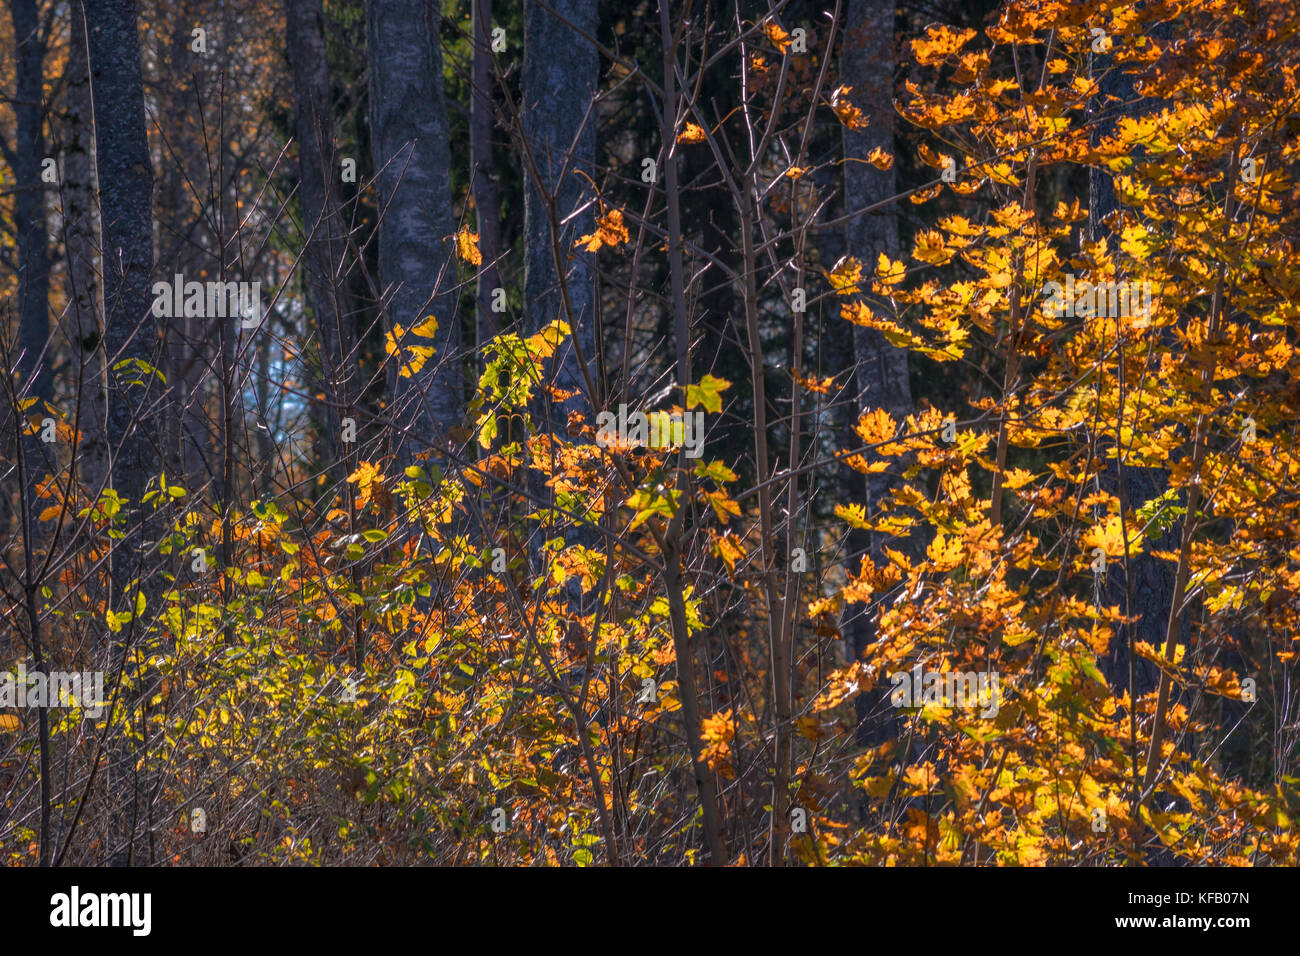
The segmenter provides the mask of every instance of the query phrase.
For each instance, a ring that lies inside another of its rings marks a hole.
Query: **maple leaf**
[[[852,91],[853,86],[841,85],[832,93],[831,106],[832,110],[844,125],[852,130],[864,129],[868,124],[865,114],[847,98]]]
[[[927,27],[925,36],[911,41],[911,48],[918,63],[928,66],[938,64],[948,57],[960,51],[977,33],[974,29],[957,30],[944,24]]]
[[[906,276],[906,269],[902,261],[891,261],[885,253],[880,252],[876,268],[876,276],[883,283],[887,285],[895,285],[903,281]]]
[[[865,508],[857,503],[850,505],[835,505],[834,513],[852,527],[860,529],[867,529],[871,527],[866,518]]]
[[[725,493],[705,491],[704,495],[721,524],[728,524],[731,515],[739,517],[742,515],[739,504],[728,497]]]
[[[848,295],[858,293],[860,289],[858,284],[862,274],[863,268],[862,263],[857,259],[851,256],[843,256],[836,263],[832,269],[827,275],[828,280],[837,293],[841,295]]]
[[[787,51],[791,44],[789,33],[775,22],[770,21],[764,24],[764,31],[769,40],[783,54]]]
[[[536,362],[553,355],[565,338],[569,336],[571,329],[567,322],[557,319],[549,323],[526,340],[525,345],[530,355]]]
[[[438,327],[438,323],[435,316],[427,316],[422,322],[414,326],[409,330],[409,334],[415,335],[426,338],[435,338]]]
[[[949,536],[940,532],[931,542],[927,550],[927,555],[934,569],[941,572],[947,572],[959,566],[963,561],[966,555],[962,539],[955,536]]]
[[[877,326],[877,320],[867,305],[859,301],[841,304],[841,317],[853,324],[864,327],[873,328]]]
[[[1128,521],[1129,542],[1126,552],[1123,530],[1124,526],[1119,514],[1108,515],[1105,521],[1093,526],[1081,536],[1080,541],[1083,547],[1089,551],[1095,548],[1101,548],[1108,557],[1124,557],[1141,549],[1142,533],[1135,527],[1133,521]]]
[[[597,219],[596,232],[583,236],[577,241],[577,245],[582,246],[589,252],[596,252],[604,245],[615,247],[629,241],[629,234],[624,224],[621,210],[613,209]]]
[[[878,408],[863,412],[855,427],[855,432],[867,445],[873,445],[885,442],[893,439],[897,432],[897,426],[890,414],[883,409]]]
[[[953,257],[953,251],[946,248],[943,236],[938,231],[928,230],[919,234],[916,238],[913,254],[918,260],[935,265],[944,265]]]
[[[745,556],[746,552],[739,539],[730,530],[721,535],[711,531],[712,544],[714,553],[724,561],[730,574],[734,574],[736,562]]]
[[[1033,481],[1035,476],[1030,472],[1022,468],[1013,468],[1007,472],[1004,478],[1004,487],[1010,490],[1014,490],[1024,486]]]
[[[456,243],[457,253],[462,260],[476,266],[482,264],[482,256],[478,246],[479,238],[478,234],[470,231],[467,226],[456,233]]]
[[[721,392],[730,387],[731,381],[706,373],[698,384],[687,385],[687,408],[693,408],[700,404],[709,412],[720,413],[722,409],[722,403]]]
[[[355,470],[346,478],[347,482],[357,484],[360,490],[366,488],[376,481],[383,481],[383,475],[375,464],[368,462],[361,462]]]
[[[887,152],[881,147],[875,147],[867,157],[866,161],[877,168],[883,170],[888,170],[893,166],[894,160],[893,155]]]

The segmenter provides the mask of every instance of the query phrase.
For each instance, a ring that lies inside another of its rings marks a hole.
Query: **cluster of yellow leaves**
[[[407,336],[414,336],[429,339],[436,337],[438,326],[435,316],[429,316],[422,322],[408,330],[398,323],[394,323],[392,330],[385,334],[385,354],[400,356],[399,376],[403,378],[409,378],[420,372],[434,353],[433,347],[415,344],[406,344]]]
[[[735,776],[731,761],[731,745],[737,730],[737,721],[731,708],[701,720],[701,739],[705,745],[700,755],[710,768],[729,780]]]

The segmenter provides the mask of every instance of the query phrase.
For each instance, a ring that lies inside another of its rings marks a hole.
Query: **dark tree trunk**
[[[868,126],[857,131],[844,127],[844,203],[847,214],[885,201],[896,194],[895,169],[881,170],[863,160],[877,147],[894,153],[893,67],[894,63],[894,3],[889,0],[848,0],[842,51],[842,79],[852,89],[851,98],[868,115]],[[853,365],[853,377],[841,402],[841,429],[850,441],[852,425],[864,409],[883,408],[899,422],[913,410],[906,352],[888,344],[877,330],[852,325],[850,334],[840,331]],[[892,207],[849,218],[846,228],[846,254],[861,260],[866,277],[873,273],[880,252],[898,259],[898,220]],[[884,694],[861,694],[857,699],[858,734],[861,743],[878,740],[893,727]],[[851,609],[844,623],[844,636],[858,659],[874,639],[873,610]],[[847,469],[844,478],[864,496],[870,514],[896,478],[889,471],[866,478]],[[856,573],[865,554],[878,561],[884,542],[879,534],[855,530],[848,535],[848,567]],[[861,298],[874,308],[881,308],[864,287]]]
[[[564,319],[571,328],[573,341],[565,346],[555,368],[555,386],[581,394],[565,403],[566,408],[587,409],[585,380],[579,362],[579,350],[593,378],[595,303],[591,255],[575,249],[577,238],[594,230],[594,206],[569,219],[584,198],[588,183],[575,169],[594,177],[596,135],[594,117],[586,114],[598,84],[598,52],[575,28],[594,36],[598,24],[595,0],[559,0],[549,5],[553,12],[530,0],[525,5],[525,44],[522,80],[522,123],[525,146],[525,326],[530,333],[556,319]],[[566,416],[561,408],[545,410],[550,426],[563,428]]]
[[[1130,651],[1135,641],[1145,641],[1157,649],[1164,644],[1170,609],[1174,599],[1174,565],[1151,556],[1151,549],[1175,551],[1178,545],[1178,530],[1175,524],[1163,536],[1149,535],[1144,553],[1129,561],[1110,562],[1104,589],[1105,604],[1116,605],[1141,618],[1133,626],[1124,628],[1099,666],[1113,688],[1127,687],[1132,666],[1135,697],[1155,690],[1160,676],[1154,664],[1142,659],[1131,661]],[[1092,134],[1093,144],[1112,133],[1121,116],[1134,114],[1135,93],[1132,75],[1108,68],[1110,56],[1094,54],[1093,73],[1099,77],[1100,96],[1095,107],[1101,114]],[[1117,457],[1100,477],[1105,489],[1121,497],[1121,506],[1131,513],[1164,493],[1168,486],[1168,473],[1163,469],[1121,465]],[[1089,175],[1089,238],[1096,242],[1111,233],[1106,221],[1117,209],[1117,199],[1111,174],[1094,167]],[[1184,615],[1182,638],[1185,642],[1190,615]],[[1103,103],[1120,104],[1105,110]],[[1147,111],[1157,106],[1148,100]]]
[[[409,329],[433,314],[438,324],[433,356],[420,371],[402,379],[395,360],[389,367],[392,421],[399,460],[408,461],[413,454],[438,445],[446,431],[460,423],[464,407],[460,325],[456,307],[454,264],[450,262],[448,240],[453,231],[450,198],[449,128],[443,99],[442,58],[439,35],[440,11],[438,0],[371,0],[367,5],[372,151],[379,187],[379,273],[388,301],[389,328]],[[428,346],[431,341],[408,335],[403,344]]]
[[[353,301],[346,282],[347,239],[346,225],[340,210],[337,186],[341,171],[335,160],[334,131],[330,83],[326,54],[323,6],[321,0],[285,0],[288,53],[293,74],[295,125],[298,144],[300,179],[299,196],[306,244],[304,256],[307,298],[316,319],[321,363],[320,390],[325,394],[323,427],[326,434],[326,452],[335,481],[341,481],[346,475],[341,423],[346,417],[356,421],[359,395]]]
[[[15,115],[16,135],[13,160],[16,191],[15,208],[18,260],[18,294],[22,352],[19,385],[27,396],[52,400],[51,362],[47,347],[49,338],[48,298],[50,278],[50,265],[47,241],[46,184],[42,182],[42,165],[47,153],[43,130],[43,65],[45,50],[36,0],[9,0],[17,56]]]
[[[150,477],[159,470],[150,436],[157,434],[159,382],[136,367],[114,373],[113,366],[130,358],[157,367],[160,357],[150,292],[153,265],[152,208],[153,175],[147,139],[135,0],[97,0],[85,6],[96,131],[96,151],[103,239],[106,359],[109,369],[108,441],[111,453],[111,483],[128,502],[125,535],[112,549],[110,568],[113,581],[111,608],[131,598],[118,592],[130,580],[143,577],[142,566],[151,552],[151,523],[141,499]],[[135,861],[135,835],[140,814],[139,787],[131,751],[125,745],[112,750],[106,785],[109,798],[120,803],[114,813],[114,841],[107,854],[115,866]],[[154,581],[140,587],[155,614],[160,590]],[[128,645],[125,639],[115,645],[113,669],[124,667]],[[146,623],[138,620],[122,633],[137,636]],[[143,385],[127,384],[132,379],[143,381]]]
[[[205,270],[208,276],[219,276],[220,266],[199,241],[200,225],[216,214],[205,209],[212,197],[207,194],[212,180],[203,158],[213,156],[211,128],[197,115],[201,105],[208,108],[202,87],[202,55],[192,50],[191,26],[197,19],[195,0],[178,0],[171,13],[172,36],[166,48],[169,79],[161,112],[163,120],[163,153],[168,161],[162,165],[160,211],[168,218],[159,231],[158,268],[163,277],[181,274],[188,280],[199,280]],[[193,490],[201,486],[206,472],[205,461],[211,461],[209,427],[204,405],[204,374],[212,363],[212,343],[220,336],[211,317],[176,315],[160,321],[169,391],[169,406],[177,411],[165,423],[164,459],[168,472]],[[210,48],[219,46],[210,23],[208,41]]]
[[[494,290],[500,287],[498,261],[501,251],[500,228],[500,208],[492,156],[491,137],[494,121],[493,94],[493,56],[490,48],[492,25],[492,0],[474,0],[472,11],[474,34],[473,76],[470,129],[470,155],[474,203],[476,208],[480,250],[483,260],[476,291],[477,310],[476,341],[479,351],[501,328],[501,314],[493,311]]]
[[[83,4],[77,0],[71,6],[70,47],[65,76],[65,115],[62,176],[60,182],[65,256],[64,279],[73,346],[77,425],[82,437],[78,453],[79,479],[95,495],[108,480],[108,450],[106,438],[105,369],[103,349],[103,323],[98,250],[99,239],[95,203],[96,186],[92,100]]]
[[[12,152],[7,156],[13,169],[16,194],[14,207],[17,242],[19,333],[18,398],[37,398],[43,400],[26,411],[17,413],[19,419],[33,415],[44,418],[44,403],[53,399],[49,336],[48,300],[50,276],[45,195],[47,185],[42,182],[42,165],[47,153],[43,132],[43,64],[45,49],[35,0],[10,0],[10,11],[17,56],[14,110],[16,121],[16,136]],[[48,446],[31,434],[19,439],[22,428],[4,429],[23,442],[29,479],[49,473],[53,464],[47,457]],[[28,481],[23,489],[29,513],[35,505],[35,480]],[[35,532],[35,522],[28,522],[29,529]],[[8,509],[7,492],[2,507]]]

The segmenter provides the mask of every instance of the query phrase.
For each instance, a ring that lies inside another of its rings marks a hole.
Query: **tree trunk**
[[[455,275],[446,244],[453,231],[450,198],[449,128],[443,99],[442,58],[439,35],[440,11],[438,0],[371,0],[367,5],[372,151],[379,187],[379,273],[388,301],[388,328],[408,330],[433,314],[439,327],[432,341],[434,353],[421,370],[403,379],[398,373],[400,362],[389,362],[390,410],[399,461],[408,461],[415,452],[440,445],[440,436],[460,422],[463,412],[459,317],[456,310]],[[408,335],[401,343],[407,347],[430,345],[430,340]]]
[[[1169,612],[1174,600],[1174,565],[1152,556],[1152,550],[1177,550],[1179,533],[1174,525],[1161,536],[1149,535],[1145,551],[1131,560],[1110,563],[1105,586],[1105,602],[1140,616],[1136,624],[1125,628],[1125,639],[1115,641],[1110,652],[1102,658],[1099,666],[1113,687],[1128,687],[1132,675],[1134,697],[1154,691],[1160,677],[1157,668],[1149,661],[1130,658],[1134,641],[1144,641],[1157,648],[1164,644]],[[1121,507],[1134,511],[1164,493],[1168,486],[1168,473],[1163,469],[1122,465],[1117,457],[1100,477],[1107,490],[1121,497]],[[1095,53],[1092,72],[1098,77],[1100,94],[1096,109],[1106,102],[1121,104],[1102,114],[1092,133],[1093,144],[1112,133],[1121,116],[1135,114],[1133,76],[1119,70],[1109,69],[1109,55]],[[1113,181],[1109,173],[1095,167],[1090,171],[1088,237],[1095,242],[1111,234],[1105,221],[1118,207]],[[1189,618],[1184,616],[1182,639],[1186,640]],[[1157,108],[1158,104],[1148,100],[1144,112]]]
[[[852,88],[851,97],[870,119],[865,129],[854,130],[844,127],[844,200],[847,213],[885,201],[896,194],[895,169],[881,170],[863,161],[875,147],[894,153],[893,67],[894,63],[894,3],[889,0],[848,0],[842,51],[842,79]],[[851,332],[853,375],[848,402],[842,402],[842,424],[850,427],[864,409],[883,408],[899,421],[913,410],[906,352],[888,344],[877,330],[853,326]],[[880,252],[898,259],[898,220],[891,206],[849,219],[846,228],[846,253],[862,261],[867,277],[873,272]],[[880,740],[893,724],[893,720],[872,721],[871,712],[885,710],[887,693],[863,694],[856,699],[859,741],[865,743]],[[878,561],[884,542],[879,534],[855,530],[848,535],[848,567],[855,573],[865,553]],[[871,610],[847,618],[844,630],[856,659],[875,638]],[[869,514],[896,479],[888,472],[866,478],[846,469],[850,486],[865,492]],[[861,297],[874,308],[885,308],[870,296],[865,288]]]
[[[10,10],[17,53],[15,116],[16,136],[13,160],[16,190],[15,208],[18,260],[18,294],[22,351],[19,386],[27,396],[49,400],[53,398],[50,356],[47,349],[49,337],[48,301],[50,265],[48,254],[45,185],[42,181],[42,165],[47,153],[43,130],[43,65],[45,50],[36,0],[10,0]]]
[[[161,387],[156,378],[129,366],[115,373],[112,366],[131,359],[157,367],[159,349],[150,293],[153,256],[151,217],[153,177],[147,138],[135,0],[98,0],[85,6],[96,130],[96,152],[103,240],[106,327],[105,344],[110,386],[108,425],[112,485],[128,502],[125,535],[113,548],[110,561],[113,588],[108,601],[116,610],[130,598],[117,591],[138,575],[149,546],[150,526],[141,498],[158,465],[149,436],[156,434],[158,414],[153,408]],[[116,843],[109,852],[111,862],[119,866],[133,862],[135,829],[139,805],[130,752],[122,750],[113,753],[107,782],[109,797],[124,802],[116,814]],[[127,651],[126,634],[135,635],[145,622],[134,620],[114,649],[113,670],[124,666]],[[144,385],[126,384],[132,379],[143,381]],[[145,586],[146,597],[157,588]]]
[[[207,168],[213,154],[211,132],[205,132],[205,118],[196,116],[201,106],[210,111],[202,86],[204,56],[193,52],[191,26],[198,19],[194,0],[179,0],[171,12],[172,35],[166,51],[170,79],[162,105],[164,162],[159,187],[161,213],[170,219],[170,225],[159,229],[158,265],[163,277],[182,274],[187,281],[218,277],[220,264],[199,242],[199,231],[216,213],[205,209],[211,198],[207,193],[212,179]],[[205,460],[210,460],[209,427],[205,410],[203,381],[212,363],[212,343],[217,334],[212,317],[175,315],[160,322],[169,392],[168,404],[177,412],[165,422],[164,460],[169,476],[195,491],[206,477]],[[214,35],[207,37],[211,49],[220,46]]]
[[[476,297],[477,304],[476,343],[481,356],[484,345],[500,330],[500,314],[493,311],[494,290],[501,287],[497,263],[501,251],[500,228],[500,208],[492,157],[491,134],[494,124],[492,57],[490,46],[492,23],[492,0],[473,0],[472,11],[474,35],[473,76],[470,128],[470,155],[474,204],[476,208],[480,250],[483,260],[477,282]]]
[[[36,504],[36,479],[48,475],[55,466],[48,453],[50,448],[33,434],[25,434],[21,425],[28,416],[45,417],[45,403],[53,399],[49,338],[48,298],[50,277],[45,196],[46,184],[42,182],[42,165],[47,152],[43,132],[43,64],[45,49],[36,0],[9,0],[16,53],[16,95],[13,105],[16,122],[16,136],[12,151],[5,147],[6,157],[14,172],[19,326],[18,397],[43,399],[26,411],[7,407],[0,415],[1,433],[22,442],[29,479],[21,489],[29,515]],[[7,529],[11,519],[8,491],[0,495],[0,533]],[[24,525],[34,536],[40,534],[33,521]],[[14,428],[8,427],[12,415]]]
[[[306,245],[304,255],[307,298],[316,319],[322,371],[319,387],[325,393],[323,426],[327,436],[326,452],[336,483],[345,477],[342,419],[355,418],[359,395],[353,303],[346,281],[347,238],[346,225],[340,211],[337,187],[340,170],[335,164],[332,104],[325,40],[322,0],[286,0],[286,37],[293,78],[296,135],[298,142],[300,179],[299,195]]]
[[[555,386],[585,394],[586,387],[579,360],[579,350],[593,376],[595,302],[591,254],[576,251],[577,238],[594,230],[594,206],[569,219],[583,199],[588,182],[574,170],[595,177],[595,123],[585,110],[594,98],[598,82],[598,58],[596,50],[575,28],[594,36],[598,24],[595,0],[557,0],[547,8],[531,0],[525,4],[525,45],[522,78],[522,122],[525,151],[525,325],[529,333],[559,318],[571,325],[572,338],[555,364]],[[543,411],[551,425],[563,426],[566,416],[562,409],[548,407]],[[565,403],[566,408],[590,408],[580,395]]]
[[[96,186],[93,117],[85,19],[82,3],[77,0],[71,6],[70,47],[65,76],[65,116],[62,176],[60,182],[65,255],[64,282],[74,346],[74,391],[77,396],[77,427],[81,434],[78,456],[80,481],[94,496],[108,481],[108,449],[105,431],[106,419],[105,373],[98,231],[95,203]]]

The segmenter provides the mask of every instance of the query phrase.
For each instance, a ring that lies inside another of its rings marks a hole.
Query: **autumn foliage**
[[[468,353],[465,418],[415,454],[380,440],[382,406],[335,481],[302,448],[279,482],[261,485],[250,453],[236,492],[218,495],[157,469],[141,501],[89,487],[76,468],[77,421],[65,405],[11,395],[26,438],[5,444],[7,474],[28,476],[39,507],[26,518],[10,478],[4,615],[25,636],[36,622],[50,661],[84,668],[106,632],[111,709],[96,721],[75,709],[49,711],[61,862],[99,863],[114,835],[111,782],[134,779],[159,862],[196,863],[1087,865],[1294,865],[1300,855],[1296,659],[1300,634],[1300,373],[1298,25],[1288,2],[1011,0],[984,24],[926,26],[902,39],[897,144],[854,159],[902,175],[902,244],[869,262],[817,239],[848,211],[832,203],[839,160],[812,150],[806,126],[870,128],[872,102],[836,76],[836,33],[821,19],[798,55],[785,15],[724,25],[742,100],[724,115],[658,74],[658,194],[647,200],[636,160],[587,187],[595,229],[567,239],[555,259],[589,256],[614,324],[641,322],[673,353],[676,309],[694,309],[714,255],[730,264],[739,334],[724,347],[689,321],[681,354],[656,360],[630,347],[607,361],[664,370],[637,398],[667,415],[704,414],[710,440],[696,460],[681,445],[600,440],[594,414],[622,400],[610,389],[582,401],[555,373],[575,341],[572,314],[530,328],[509,324]],[[40,839],[37,713],[0,709],[0,849],[7,864],[35,863]],[[832,322],[872,331],[912,362],[916,408],[898,415],[854,393],[828,356]],[[416,378],[446,360],[432,343],[451,315],[385,327],[370,345],[376,381]],[[891,704],[895,674],[996,674],[996,714],[933,699]],[[736,198],[733,256],[708,248],[688,197],[706,187]],[[446,247],[467,297],[486,262],[468,204]],[[50,416],[58,422],[57,468],[35,476],[18,460]],[[151,531],[128,580],[110,580],[110,556],[143,514]],[[1147,289],[1149,310],[1088,294],[1054,309],[1052,283],[1063,289]],[[681,225],[664,176],[676,156],[695,165]],[[874,638],[860,657],[846,649],[843,623],[865,614]],[[720,453],[714,439],[739,423],[743,440]],[[836,426],[835,404],[852,400],[851,427]],[[634,76],[625,60],[612,60],[611,84]],[[851,532],[873,545],[847,559]],[[784,355],[770,343],[799,324]],[[730,350],[741,365],[705,364]]]

